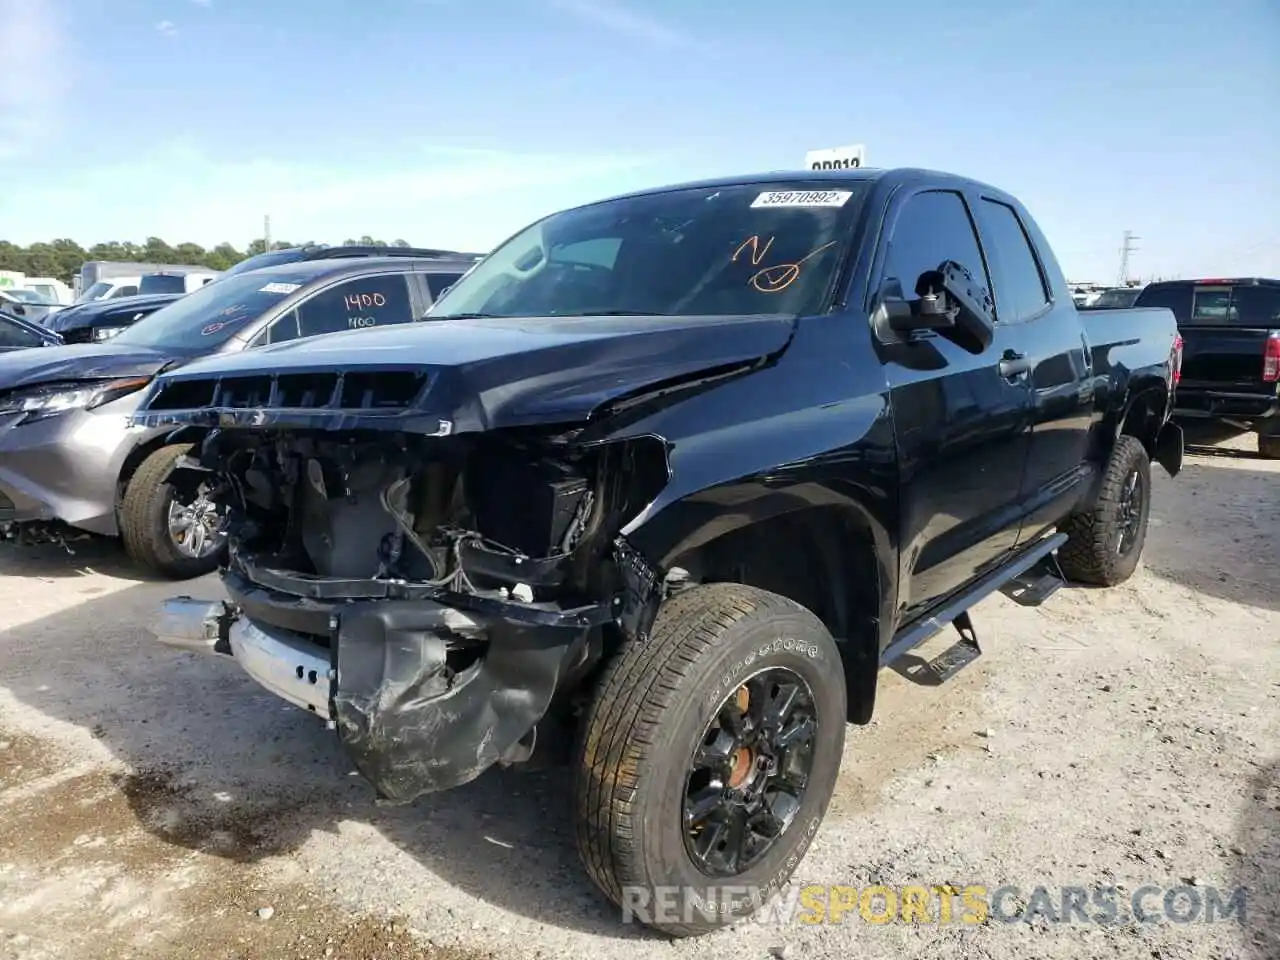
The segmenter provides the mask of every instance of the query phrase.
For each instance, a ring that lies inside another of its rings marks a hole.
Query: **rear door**
[[[1027,383],[1030,393],[1032,425],[1027,463],[1018,495],[1019,511],[1024,515],[1018,542],[1028,541],[1064,514],[1091,475],[1087,455],[1094,404],[1091,369],[1091,357],[1075,302],[1068,297],[1054,298],[1059,269],[1031,216],[1000,197],[982,195],[977,202],[979,228],[992,265],[997,322],[1007,335],[1010,349],[1017,358],[1028,364]]]
[[[999,324],[992,344],[976,356],[937,334],[923,333],[883,351],[891,398],[900,469],[900,618],[910,619],[964,585],[1014,547],[1021,519],[1016,507],[1030,440],[1030,393],[1025,375],[1004,376],[1000,363],[1017,338]],[[960,263],[990,290],[989,276],[967,199],[958,191],[925,188],[896,198],[887,217],[878,290],[883,294],[912,297],[922,274],[937,269],[945,259]]]
[[[348,278],[320,290],[271,323],[265,339],[270,343],[343,331],[411,322],[425,312],[415,284],[411,284],[409,272],[384,272]]]

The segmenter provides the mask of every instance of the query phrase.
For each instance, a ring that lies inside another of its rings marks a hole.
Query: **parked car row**
[[[23,542],[66,541],[93,535],[121,538],[131,558],[141,566],[168,577],[194,577],[217,567],[222,542],[218,516],[200,483],[186,483],[170,474],[190,443],[169,443],[168,431],[136,429],[127,419],[156,374],[205,355],[232,353],[273,342],[421,320],[432,302],[476,262],[478,254],[396,248],[392,253],[335,249],[275,251],[188,294],[112,299],[69,307],[48,332],[71,343],[52,350],[16,350],[0,355],[0,536]]]

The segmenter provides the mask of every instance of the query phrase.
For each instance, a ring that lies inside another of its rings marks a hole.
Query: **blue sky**
[[[1042,225],[1072,279],[1114,280],[1125,228],[1141,236],[1131,269],[1146,275],[1280,274],[1280,4],[1275,0],[993,0],[868,3],[849,0],[359,0],[0,0],[0,239],[145,240],[248,243],[270,212],[275,237],[336,242],[360,234],[483,250],[545,212],[634,188],[709,176],[798,167],[807,149],[865,142],[871,166],[924,166],[976,176],[1020,195]]]

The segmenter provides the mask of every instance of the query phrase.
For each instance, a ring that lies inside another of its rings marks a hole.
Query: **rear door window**
[[[997,279],[994,297],[998,321],[1008,324],[1028,319],[1044,311],[1049,303],[1049,297],[1039,264],[1023,226],[1014,209],[1004,203],[984,198],[982,203],[984,235],[995,248],[997,260]]]
[[[407,274],[396,273],[367,276],[345,281],[318,293],[298,306],[297,311],[299,337],[307,337],[342,331],[409,322],[414,319]],[[277,342],[274,333],[271,342]]]
[[[461,278],[462,273],[433,273],[424,275],[433,304],[453,285]]]

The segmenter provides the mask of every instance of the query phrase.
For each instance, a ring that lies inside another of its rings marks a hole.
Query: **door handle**
[[[1032,364],[1029,358],[1024,354],[1011,350],[1006,350],[998,364],[998,370],[1001,377],[1011,380],[1024,375],[1031,370]]]

